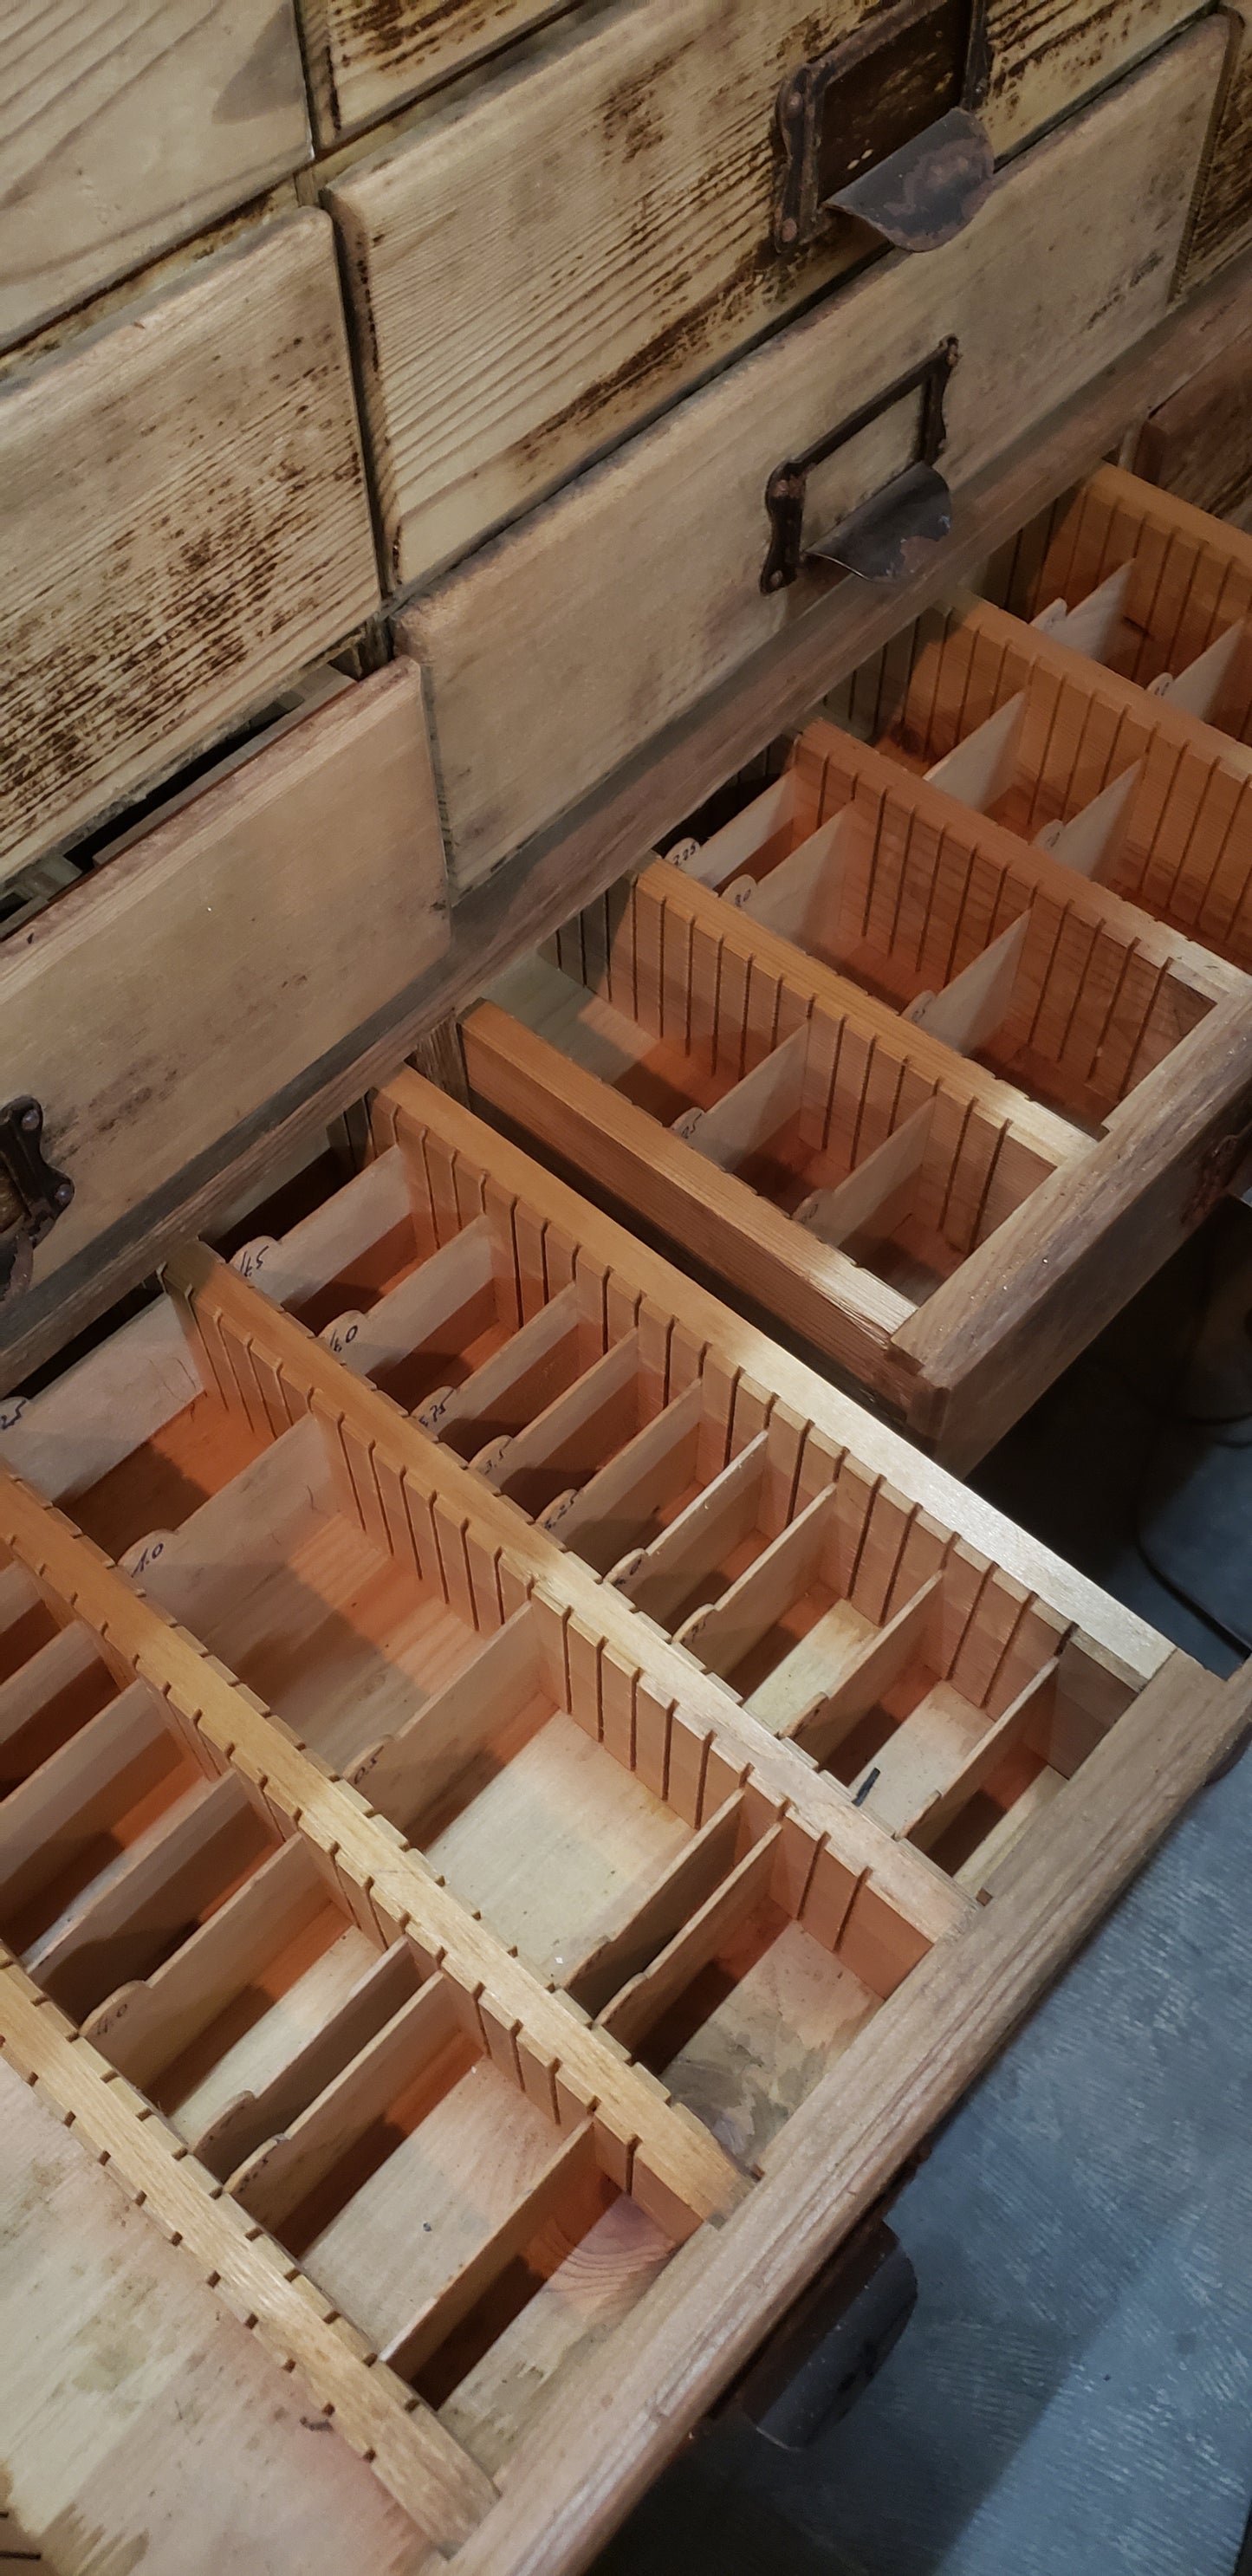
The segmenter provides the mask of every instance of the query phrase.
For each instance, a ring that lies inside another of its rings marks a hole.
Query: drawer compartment
[[[1221,56],[1222,30],[1205,25],[1004,172],[965,232],[925,257],[898,254],[724,375],[417,602],[398,622],[398,639],[427,669],[457,883],[470,884],[800,615],[814,595],[814,572],[766,594],[761,585],[770,534],[765,489],[776,469],[889,395],[955,338],[958,356],[947,382],[943,474],[958,485],[1163,314]],[[918,393],[888,403],[881,417],[810,479],[807,545],[906,466],[918,435]]]
[[[375,1103],[375,1160],[286,1234],[256,1239],[229,1266],[191,1245],[171,1264],[165,1293],[17,1412],[0,1463],[0,1871],[0,2038],[321,2405],[449,2561],[520,2569],[511,2499],[584,2403],[633,2448],[655,2418],[625,2377],[665,2330],[702,2349],[725,2294],[744,2304],[746,2223],[794,2227],[794,2157],[863,2152],[864,2082],[885,2051],[892,2085],[881,2148],[900,2162],[900,2087],[929,2083],[926,1980],[956,1967],[951,2040],[977,2057],[968,1975],[989,1921],[1017,1934],[1015,1855],[1042,1869],[1057,1954],[1072,1938],[1048,1850],[1057,1821],[1101,1870],[1124,1761],[1151,1763],[1162,1697],[1188,1731],[1217,1723],[1218,1688],[1159,1638],[419,1077],[405,1072]],[[371,1381],[362,1345],[390,1368],[408,1330],[471,1410],[427,1423]],[[529,1438],[586,1508],[533,1514],[498,1480],[509,1445]],[[586,2533],[578,2505],[551,2567],[576,2565]],[[499,1363],[489,1412],[474,1418],[469,1389]],[[611,1362],[619,1410],[587,1397]],[[471,1427],[505,1426],[470,1466]]]
[[[347,634],[378,606],[378,589],[329,221],[312,210],[288,218],[213,258],[10,382],[0,395],[0,471],[6,491],[0,648],[10,749],[0,781],[0,873],[72,839],[175,768]]]
[[[919,195],[918,139],[977,110],[972,160],[1012,151],[1174,30],[1187,13],[1180,0],[1106,10],[1073,0],[1025,15],[1008,0],[913,0],[876,12],[859,0],[827,0],[802,15],[786,0],[643,0],[643,5],[577,13],[470,95],[424,114],[408,132],[332,179],[325,196],[347,244],[374,468],[394,579],[425,578],[523,508],[882,245],[884,235],[835,199],[902,148],[912,152],[906,197]],[[957,220],[947,186],[938,230]],[[460,13],[439,11],[440,35]],[[519,26],[538,12],[510,9]]]
[[[0,951],[0,980],[11,1090],[42,1105],[44,1154],[74,1195],[33,1255],[36,1290],[203,1151],[264,1105],[311,1062],[352,1033],[438,954],[447,941],[442,845],[416,674],[399,665],[339,692],[73,888]]]
[[[103,285],[250,200],[308,158],[310,149],[299,42],[292,0],[245,0],[228,11],[175,7],[122,20],[102,9],[19,0],[5,17],[12,85],[0,133],[0,202],[4,205],[5,275],[0,290],[0,347],[20,338],[48,317],[80,303]]]

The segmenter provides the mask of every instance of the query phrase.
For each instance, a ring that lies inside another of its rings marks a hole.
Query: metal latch
[[[785,80],[776,106],[775,129],[781,164],[775,198],[774,239],[780,251],[795,251],[825,237],[840,217],[853,217],[896,248],[918,252],[938,247],[964,228],[988,195],[994,174],[994,150],[976,111],[985,96],[990,72],[984,0],[899,0],[825,55],[802,66]]]
[[[23,1095],[0,1108],[0,1167],[7,1182],[9,1206],[0,1217],[0,1299],[24,1290],[31,1281],[34,1250],[74,1198],[74,1182],[48,1164],[42,1153],[43,1111],[37,1099]]]
[[[772,534],[761,577],[761,589],[769,595],[793,583],[807,564],[828,564],[878,581],[910,578],[931,547],[950,532],[952,496],[935,463],[947,440],[944,404],[948,380],[960,354],[956,338],[948,338],[926,359],[802,454],[775,468],[764,493]],[[828,534],[805,543],[803,525],[809,473],[914,392],[921,395],[915,455],[909,465],[847,515]]]

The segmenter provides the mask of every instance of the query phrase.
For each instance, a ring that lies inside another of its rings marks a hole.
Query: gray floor
[[[919,2310],[891,2362],[851,2417],[807,2454],[790,2459],[721,2426],[700,2436],[599,2562],[598,2576],[803,2576],[810,2569],[836,2576],[1232,2576],[1252,2493],[1252,1871],[1252,1757],[1200,1799],[1013,2046],[954,2117],[891,2217],[920,2280]],[[1252,1212],[1229,1205],[978,1473],[981,1488],[1219,1672],[1241,1659],[1233,1635],[1252,1637],[1252,1411]],[[1167,1584],[1198,1597],[1230,1638],[1194,1614]]]

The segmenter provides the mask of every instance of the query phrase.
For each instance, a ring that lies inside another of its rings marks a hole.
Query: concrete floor
[[[722,2424],[699,2436],[597,2564],[603,2576],[1032,2576],[1232,2576],[1252,2494],[1252,1902],[1252,1758],[1200,1798],[1025,2030],[952,2119],[891,2217],[919,2276],[919,2309],[890,2363],[852,2415],[807,2454],[786,2456]],[[1252,1211],[1229,1203],[977,1473],[977,1486],[1217,1672],[1233,1669],[1252,1616]],[[1188,1609],[1168,1584],[1198,1596],[1229,1637]]]

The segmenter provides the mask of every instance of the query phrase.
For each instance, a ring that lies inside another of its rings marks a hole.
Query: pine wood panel
[[[0,46],[7,71],[0,106],[0,217],[5,254],[0,289],[0,347],[251,198],[310,156],[299,43],[292,0],[214,0],[153,0],[121,14],[100,0],[6,1],[0,12]]]
[[[0,952],[0,986],[12,1085],[44,1103],[46,1152],[75,1182],[75,1198],[35,1258],[42,1279],[371,1013],[447,944],[442,845],[416,675],[397,665],[340,694],[75,889]]]
[[[399,620],[398,641],[427,667],[458,884],[467,885],[805,610],[807,584],[769,599],[758,588],[767,530],[761,495],[771,469],[956,332],[962,355],[949,387],[947,469],[958,486],[1047,406],[1110,359],[1163,312],[1223,50],[1222,30],[1206,25],[1005,172],[967,233],[934,254],[890,262],[732,370],[446,582]],[[838,506],[882,480],[883,467],[861,457]],[[883,427],[893,472],[901,439],[899,420]]]
[[[6,710],[6,746],[0,773],[0,872],[10,873],[170,771],[370,614],[379,598],[329,221],[311,210],[291,216],[203,264],[8,384],[0,400],[0,470],[6,493],[0,650]]]
[[[1244,5],[1231,5],[1224,11],[1229,32],[1229,53],[1224,82],[1183,259],[1179,284],[1189,289],[1252,241],[1252,13]]]
[[[407,583],[449,560],[760,332],[867,257],[868,237],[847,222],[809,254],[780,253],[772,242],[773,102],[785,75],[844,39],[867,15],[863,0],[830,0],[800,16],[792,0],[750,0],[729,13],[712,0],[633,0],[633,4],[574,17],[520,72],[511,70],[336,181],[327,196],[347,243],[349,292],[357,314],[372,453],[393,577]],[[1103,10],[1072,0],[1026,9],[1018,0],[991,0],[992,79],[984,117],[998,153],[1008,152],[1169,33],[1186,13],[1181,0]]]

